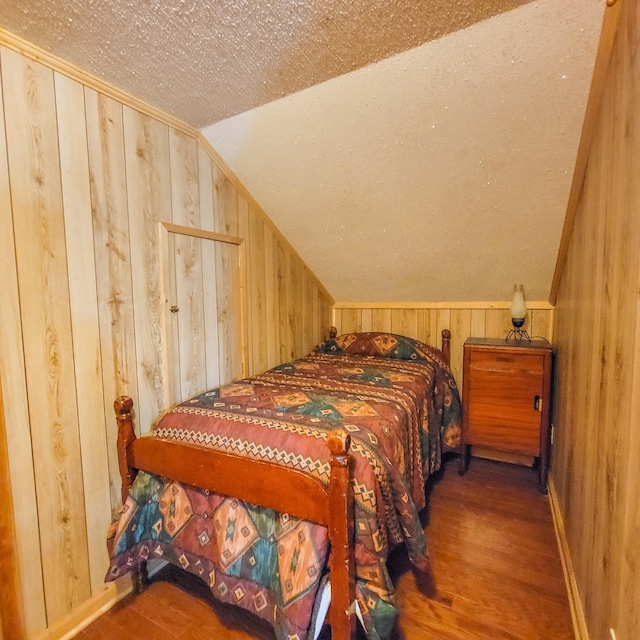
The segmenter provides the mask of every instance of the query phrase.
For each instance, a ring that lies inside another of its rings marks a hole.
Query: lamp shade
[[[524,324],[526,313],[526,303],[524,297],[523,284],[514,285],[514,293],[511,305],[511,312],[512,322],[515,327],[520,327]]]

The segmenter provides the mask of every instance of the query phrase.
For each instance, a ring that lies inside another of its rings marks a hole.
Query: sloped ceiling
[[[403,301],[506,300],[515,281],[524,283],[528,299],[548,298],[602,19],[604,0],[458,0],[355,0],[339,3],[332,0],[209,1],[183,0],[0,0],[0,26],[200,128],[337,301]]]

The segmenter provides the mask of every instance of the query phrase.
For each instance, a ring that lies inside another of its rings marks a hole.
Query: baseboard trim
[[[589,640],[589,634],[572,563],[566,536],[566,531],[562,514],[559,504],[558,497],[552,477],[550,477],[548,483],[549,497],[554,525],[569,601],[575,636],[576,640]]]
[[[130,573],[115,581],[105,584],[102,590],[84,602],[67,615],[57,621],[33,640],[70,640],[108,610],[133,591],[133,585]],[[150,561],[148,573],[149,578],[152,577],[168,564],[167,560]]]
[[[116,581],[105,584],[103,589],[77,607],[67,615],[55,622],[43,632],[36,636],[34,640],[69,640],[77,635],[81,631],[126,596],[133,591],[133,587],[130,575],[126,575]]]

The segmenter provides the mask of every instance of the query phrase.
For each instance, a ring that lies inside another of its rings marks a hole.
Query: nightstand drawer
[[[534,354],[510,353],[506,351],[497,352],[492,350],[483,349],[479,349],[471,352],[470,359],[470,367],[475,370],[511,373],[516,372],[526,372],[535,375],[541,375],[544,369],[544,356],[539,354]]]

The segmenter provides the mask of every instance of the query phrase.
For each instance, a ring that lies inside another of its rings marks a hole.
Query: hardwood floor
[[[457,476],[457,459],[450,460],[430,484],[429,506],[423,515],[432,561],[435,586],[427,595],[418,590],[405,553],[400,548],[388,562],[396,586],[400,615],[392,640],[461,640],[474,638],[516,640],[572,640],[574,636],[560,559],[555,537],[548,497],[538,493],[536,472],[529,468],[473,458],[465,477]],[[271,628],[251,614],[213,600],[203,582],[168,567],[161,572],[165,581],[155,580],[144,594],[127,598],[79,634],[78,640],[116,640],[142,637],[157,640],[275,640]],[[326,627],[322,635],[323,640],[331,638]]]

